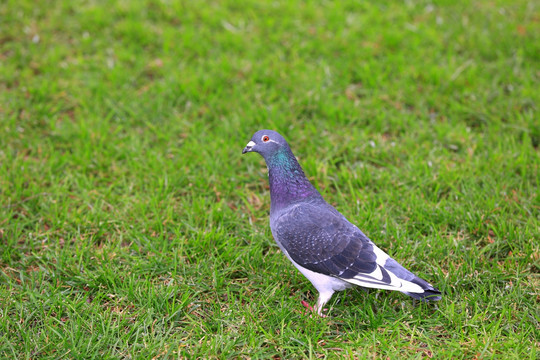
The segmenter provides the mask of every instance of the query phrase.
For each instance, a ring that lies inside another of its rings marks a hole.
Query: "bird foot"
[[[327,308],[321,309],[323,310],[319,313],[316,308],[312,306],[308,303],[306,301],[302,300],[301,302],[303,306],[308,310],[303,313],[304,314],[308,314],[308,312],[315,312],[321,317],[327,317],[327,315],[323,314],[322,315],[322,311],[326,311],[328,310]],[[312,315],[313,314],[310,314],[310,318]]]

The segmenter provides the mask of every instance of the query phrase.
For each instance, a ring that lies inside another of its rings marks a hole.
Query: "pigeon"
[[[263,156],[268,169],[271,202],[270,213],[270,226],[273,237],[284,254],[292,263],[313,285],[320,294],[314,308],[302,300],[302,305],[323,317],[323,307],[330,299],[335,291],[342,291],[355,285],[363,287],[399,291],[413,298],[423,301],[436,301],[441,299],[441,292],[432,285],[406,269],[377,246],[356,226],[350,222],[338,211],[324,200],[322,196],[307,178],[287,142],[278,132],[270,130],[260,130],[255,133],[241,153],[256,152]]]

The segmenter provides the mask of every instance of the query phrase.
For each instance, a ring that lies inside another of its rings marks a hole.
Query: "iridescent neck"
[[[301,167],[290,149],[284,148],[269,156],[266,160],[269,171],[269,179],[271,198],[271,213],[286,207],[297,202],[310,198],[317,197],[322,197],[319,193],[306,177]]]

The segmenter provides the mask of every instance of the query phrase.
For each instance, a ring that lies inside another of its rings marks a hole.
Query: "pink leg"
[[[301,302],[302,304],[308,311],[313,312],[317,312],[319,316],[323,317],[327,317],[328,316],[321,313],[323,312],[318,312],[316,308],[315,308],[310,305],[306,301],[302,300]],[[328,310],[326,308],[322,310],[324,311]],[[307,312],[303,313],[306,314],[307,314]],[[310,316],[311,318],[311,315]]]
[[[308,303],[304,300],[301,301],[301,302],[304,307],[310,311],[314,311],[313,307]]]

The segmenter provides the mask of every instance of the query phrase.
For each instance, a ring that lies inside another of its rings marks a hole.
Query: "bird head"
[[[280,134],[275,131],[269,130],[261,130],[256,132],[243,150],[242,154],[249,152],[256,152],[262,155],[265,159],[269,156],[273,155],[281,149],[289,147],[286,141]]]

